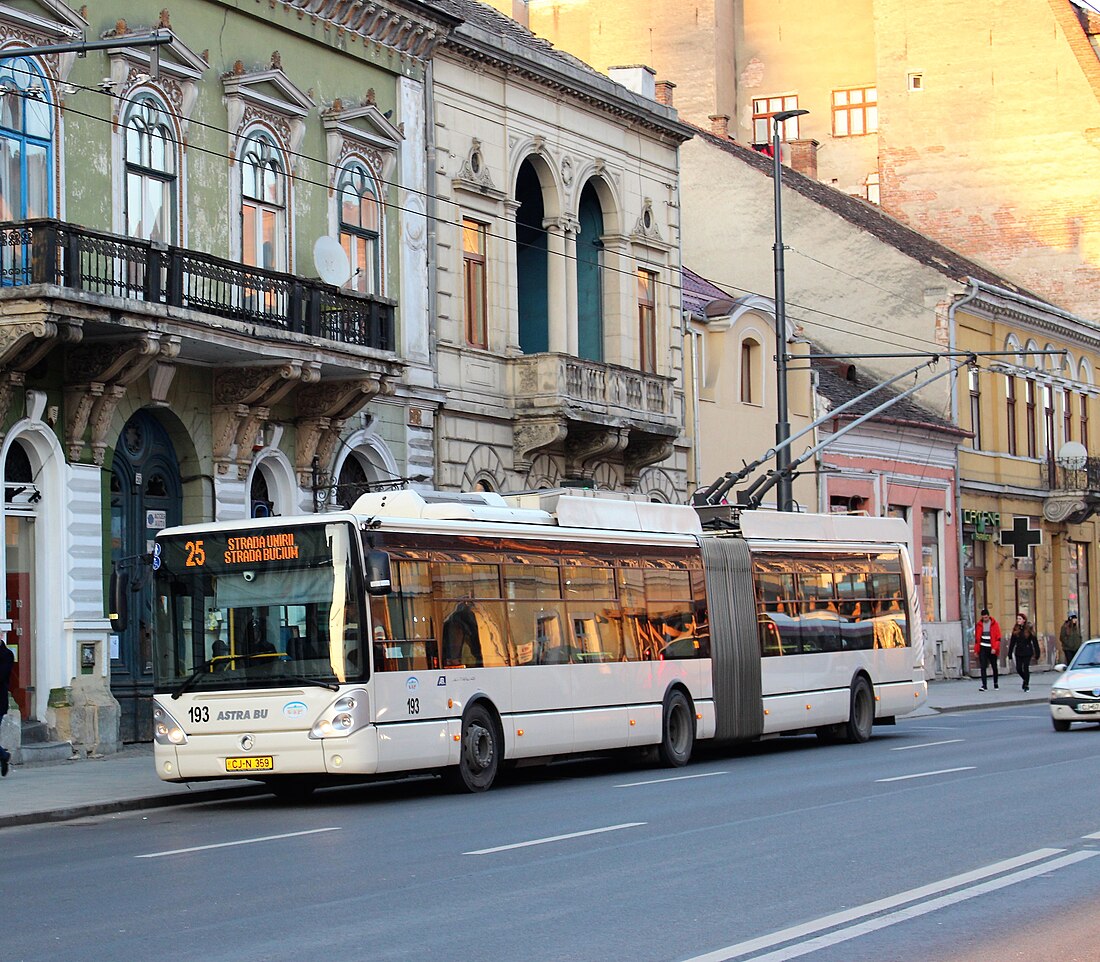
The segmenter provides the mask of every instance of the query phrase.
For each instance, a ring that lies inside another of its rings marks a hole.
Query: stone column
[[[505,214],[502,223],[504,238],[504,256],[494,259],[488,266],[489,271],[493,272],[495,267],[502,267],[503,283],[499,277],[495,280],[491,273],[488,278],[488,284],[503,284],[503,293],[496,301],[504,306],[506,330],[505,353],[512,356],[521,354],[519,333],[518,278],[518,250],[516,244],[516,215],[520,205],[517,201],[507,200],[503,203]],[[493,318],[490,311],[490,323]]]
[[[543,221],[543,226],[547,233],[548,309],[548,326],[549,352],[554,353],[566,353],[568,349],[567,314],[567,280],[568,274],[567,267],[564,222],[559,219],[548,219]]]
[[[566,341],[566,348],[568,355],[576,357],[578,354],[578,343],[579,339],[578,324],[577,253],[576,241],[579,230],[579,222],[564,222],[564,238],[566,281],[566,295],[565,318],[567,336]]]

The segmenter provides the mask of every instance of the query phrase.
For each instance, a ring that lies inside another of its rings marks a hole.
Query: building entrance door
[[[126,626],[113,637],[111,657],[111,688],[120,705],[120,737],[123,742],[149,741],[152,737],[151,704],[153,681],[153,596],[151,570],[146,557],[151,553],[155,534],[162,528],[180,523],[183,512],[177,456],[166,431],[150,413],[141,410],[127,422],[116,445],[111,478],[110,513],[112,566],[128,584],[126,591]]]
[[[33,673],[35,658],[34,606],[33,593],[35,585],[34,542],[34,516],[8,513],[5,518],[6,562],[6,611],[13,627],[6,642],[16,658],[10,682],[10,691],[19,707],[23,722],[36,719],[34,677]]]

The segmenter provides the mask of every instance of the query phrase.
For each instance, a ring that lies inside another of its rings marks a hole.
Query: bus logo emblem
[[[408,691],[415,691],[418,689],[419,685],[418,681],[416,677],[411,677],[407,679],[406,686]]]
[[[305,703],[299,701],[295,701],[286,704],[282,709],[284,716],[290,719],[295,719],[300,718],[305,715],[308,709]]]

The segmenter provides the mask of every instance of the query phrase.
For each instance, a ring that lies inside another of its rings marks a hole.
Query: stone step
[[[23,743],[18,750],[18,759],[13,751],[13,759],[23,766],[31,766],[68,760],[74,757],[73,749],[70,742],[42,742]]]
[[[21,741],[25,745],[29,743],[45,743],[49,741],[48,728],[46,724],[40,721],[23,721],[21,727]]]

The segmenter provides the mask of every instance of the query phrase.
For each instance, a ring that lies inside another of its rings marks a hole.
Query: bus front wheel
[[[669,767],[681,767],[687,764],[692,755],[695,738],[695,719],[689,701],[682,691],[673,691],[667,697],[664,704],[662,738],[659,748],[659,756],[662,763]]]
[[[845,731],[847,741],[851,743],[862,743],[868,741],[871,736],[874,719],[874,701],[872,691],[870,686],[865,678],[860,677],[856,679],[852,686],[850,712]]]
[[[463,718],[459,762],[456,770],[451,768],[449,780],[454,788],[470,792],[481,792],[491,788],[502,762],[501,740],[496,723],[488,710],[481,705],[474,705]]]

